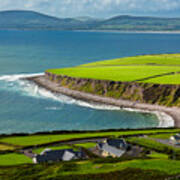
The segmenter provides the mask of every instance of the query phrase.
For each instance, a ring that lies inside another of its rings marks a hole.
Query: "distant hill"
[[[82,23],[81,21],[74,19],[69,18],[63,19],[58,18],[31,11],[3,11],[1,12],[0,13],[0,29],[71,29],[79,27],[81,27]]]
[[[119,16],[104,20],[89,17],[67,18],[59,18],[46,15],[32,11],[19,11],[0,11],[0,29],[9,29],[7,30],[16,29],[41,29],[70,30],[108,30],[131,31],[180,31],[180,18],[168,18],[148,17],[143,17],[127,16],[129,15],[123,16]]]
[[[125,15],[127,16],[119,16],[108,19],[102,22],[96,27],[97,29],[106,30],[113,30],[132,31],[179,31],[180,29],[180,18],[167,18],[149,17],[141,17],[131,16]]]

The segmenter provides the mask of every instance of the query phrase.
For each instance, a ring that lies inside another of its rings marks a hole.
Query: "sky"
[[[180,17],[180,0],[0,0],[0,10],[31,10],[36,11],[50,15],[60,17],[72,17],[89,16],[101,18],[105,18],[114,16],[119,15],[124,15],[151,16],[174,17]]]

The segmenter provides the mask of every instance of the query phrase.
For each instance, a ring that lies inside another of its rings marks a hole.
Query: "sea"
[[[121,109],[117,107],[90,103],[77,100],[71,98],[60,94],[54,94],[34,84],[22,79],[26,77],[42,74],[45,70],[53,68],[60,68],[76,66],[82,64],[103,60],[131,56],[149,54],[172,53],[176,53],[180,52],[180,34],[144,33],[126,33],[104,32],[86,32],[64,31],[15,31],[0,31],[0,134],[25,133],[32,133],[45,131],[68,130],[92,130],[123,129],[150,128],[159,127],[169,127],[174,125],[173,119],[165,114],[155,112],[151,113],[130,109]]]

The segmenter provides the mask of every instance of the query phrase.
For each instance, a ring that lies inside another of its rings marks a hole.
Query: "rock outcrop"
[[[79,78],[75,78],[66,76],[51,74],[53,73],[46,72],[45,75],[48,79],[59,84],[60,86],[69,88],[70,89],[94,94],[99,95],[106,97],[111,97],[116,99],[120,99],[133,101],[141,103],[145,103],[154,104],[172,107],[173,106],[180,107],[180,85],[172,85],[150,84],[146,83],[128,82],[121,82],[102,80],[89,79]]]

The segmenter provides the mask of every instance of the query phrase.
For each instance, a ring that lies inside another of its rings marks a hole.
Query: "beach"
[[[58,86],[60,85],[56,83],[51,81],[44,76],[45,75],[41,75],[39,76],[29,77],[25,80],[31,81],[35,83],[39,86],[44,88],[54,93],[58,93],[75,98],[76,99],[82,100],[88,102],[104,104],[111,105],[123,108],[128,108],[141,111],[145,111],[155,113],[159,117],[164,117],[167,115],[168,118],[172,118],[174,121],[174,125],[177,129],[178,128],[180,127],[180,108],[174,107],[168,107],[150,104],[149,104],[134,102],[126,100],[117,99],[106,97],[96,95],[88,93],[78,91],[69,89],[64,87]]]

